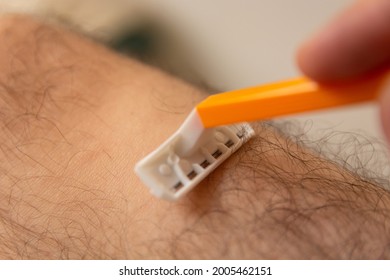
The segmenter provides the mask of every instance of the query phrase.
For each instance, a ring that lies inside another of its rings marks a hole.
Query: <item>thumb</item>
[[[382,93],[380,97],[381,117],[383,129],[386,137],[389,143],[390,143],[390,79],[388,79],[382,91]]]

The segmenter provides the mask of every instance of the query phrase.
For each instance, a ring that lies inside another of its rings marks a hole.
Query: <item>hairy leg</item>
[[[0,20],[0,161],[0,257],[5,258],[205,258],[374,258],[390,256],[388,218],[390,194],[384,189],[301,146],[267,123],[256,124],[257,136],[208,178],[189,195],[178,203],[165,202],[152,197],[132,172],[134,164],[173,133],[196,103],[204,97],[204,93],[158,70],[114,54],[102,47],[66,31],[50,27],[26,18],[11,17]]]

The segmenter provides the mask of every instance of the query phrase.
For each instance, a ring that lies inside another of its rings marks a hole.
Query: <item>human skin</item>
[[[390,193],[368,179],[360,176],[322,157],[268,123],[255,124],[256,136],[187,196],[177,203],[166,202],[153,197],[132,171],[135,163],[159,145],[177,129],[195,104],[206,96],[204,92],[156,69],[118,55],[93,42],[60,28],[48,26],[28,18],[14,16],[0,19],[0,187],[0,258],[7,259],[223,259],[265,258],[269,259],[344,258],[386,258],[390,256],[389,239]]]
[[[298,63],[303,72],[312,78],[324,82],[331,82],[354,78],[358,76],[363,75],[380,67],[389,66],[390,60],[390,1],[386,0],[360,0],[344,11],[318,32],[304,44],[301,47],[298,52]]]
[[[299,49],[297,57],[298,64],[303,72],[308,76],[315,80],[329,83],[358,78],[369,73],[390,68],[390,1],[386,0],[359,0],[353,5],[345,10],[304,44]],[[380,98],[381,110],[381,117],[385,134],[390,142],[390,80],[384,88]]]

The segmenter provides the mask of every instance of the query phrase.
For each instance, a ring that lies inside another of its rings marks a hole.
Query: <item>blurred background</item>
[[[0,13],[23,13],[32,14],[57,24],[64,24],[110,46],[118,51],[134,56],[163,68],[183,78],[216,91],[230,90],[293,77],[300,75],[295,63],[295,52],[300,44],[342,9],[353,2],[350,0],[223,0],[201,1],[176,0],[41,0],[0,0]],[[315,139],[325,131],[358,132],[372,137],[380,141],[384,139],[380,127],[379,118],[376,105],[371,104],[294,116],[286,118],[302,123],[308,136]]]

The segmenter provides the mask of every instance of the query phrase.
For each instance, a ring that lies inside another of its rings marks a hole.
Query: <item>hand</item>
[[[338,81],[356,77],[383,67],[389,67],[390,61],[390,0],[359,0],[356,4],[345,11],[324,29],[302,46],[298,53],[298,63],[302,71],[308,76],[316,80],[323,82],[327,82]],[[385,133],[390,141],[390,86],[387,86],[381,97],[382,120]]]
[[[136,162],[158,146],[176,130],[195,105],[207,95],[203,92],[156,69],[118,55],[87,39],[58,27],[49,26],[29,18],[0,16],[0,259],[264,259],[376,259],[390,258],[390,224],[390,193],[370,177],[359,176],[363,163],[357,154],[366,152],[359,141],[348,141],[348,150],[352,150],[358,165],[354,173],[322,155],[327,141],[312,143],[310,148],[303,146],[307,141],[291,135],[291,127],[265,122],[254,124],[256,135],[188,195],[175,204],[154,198],[132,171]],[[338,152],[337,160],[351,168],[351,157],[344,163]],[[312,151],[316,144],[320,152]]]

